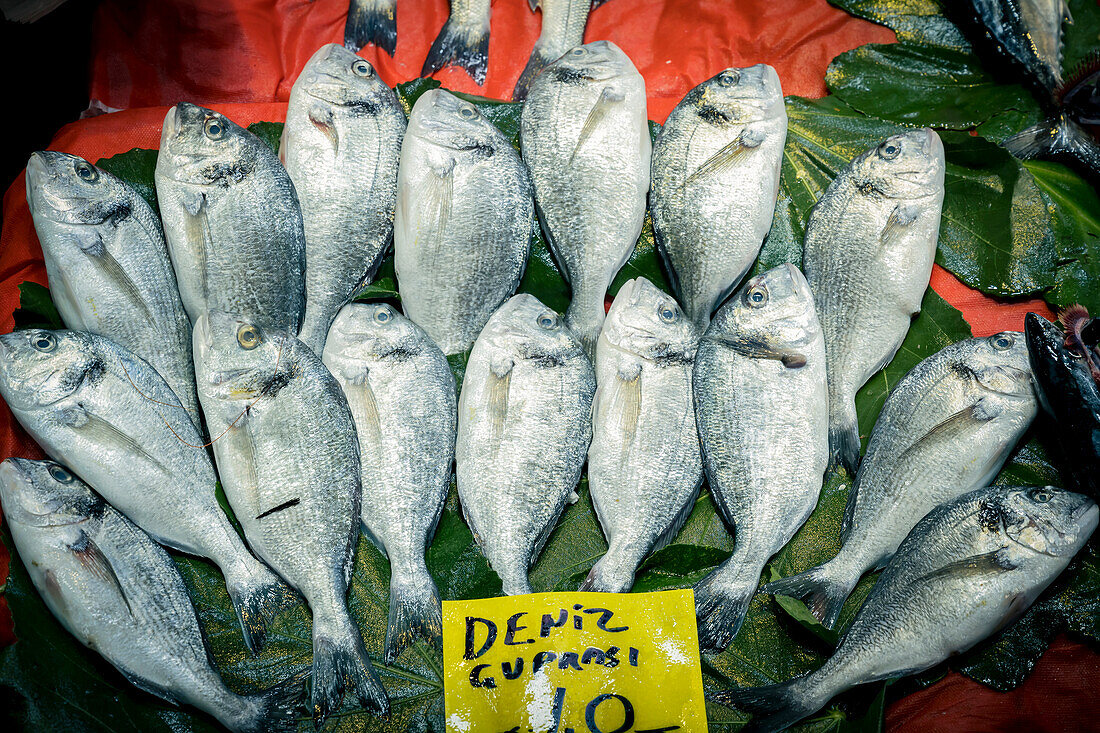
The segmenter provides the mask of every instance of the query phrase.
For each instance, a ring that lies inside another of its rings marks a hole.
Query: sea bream
[[[593,0],[527,0],[532,12],[541,9],[541,23],[540,34],[533,48],[528,61],[515,85],[512,97],[513,101],[524,101],[535,77],[548,65],[573,48],[582,44],[584,32]]]
[[[487,73],[491,10],[490,0],[450,0],[450,15],[432,44],[421,71],[420,77],[427,77],[444,67],[453,65],[464,68],[479,86],[484,85]]]
[[[396,0],[350,0],[344,31],[344,47],[353,52],[357,52],[369,43],[373,43],[392,57],[395,53],[397,40],[396,23]]]

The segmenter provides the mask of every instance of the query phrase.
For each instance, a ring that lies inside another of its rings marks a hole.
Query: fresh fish
[[[887,399],[871,435],[865,457],[849,495],[842,528],[843,547],[834,559],[802,574],[768,584],[766,591],[805,599],[812,614],[832,629],[846,599],[865,571],[885,565],[914,525],[933,508],[992,481],[1038,412],[1023,333],[1005,332],[991,336],[960,341],[923,360],[898,383]]]
[[[479,86],[484,85],[487,73],[491,13],[490,0],[450,0],[450,15],[432,45],[423,66],[420,76],[427,77],[444,67],[453,65],[463,67]]]
[[[1095,497],[1100,495],[1100,349],[1096,346],[1100,338],[1100,319],[1089,320],[1087,311],[1078,305],[1067,310],[1060,318],[1066,329],[1065,335],[1057,327],[1036,314],[1030,313],[1026,316],[1025,327],[1030,363],[1039,400],[1045,410],[1055,420],[1055,434],[1065,457],[1065,475],[1083,492]]]
[[[1003,141],[1003,145],[1011,154],[1020,159],[1050,159],[1069,162],[1078,166],[1093,180],[1100,179],[1100,144],[1086,128],[1065,111],[1061,111],[1049,119],[1027,128]],[[1093,82],[1092,94],[1100,93],[1100,77]],[[1099,114],[1085,125],[1100,124]]]
[[[350,0],[344,34],[344,47],[355,53],[371,42],[393,57],[395,53],[397,40],[396,17],[396,0]]]
[[[358,537],[361,495],[359,451],[353,419],[343,392],[318,357],[288,329],[268,329],[234,315],[213,311],[196,321],[193,339],[199,397],[212,435],[214,452],[226,496],[253,550],[304,596],[313,614],[312,713],[318,723],[338,708],[346,688],[353,689],[361,704],[374,714],[387,715],[390,704],[364,648],[360,632],[347,607],[347,595]]]
[[[856,157],[834,180],[810,213],[805,237],[804,272],[814,294],[816,310],[825,336],[829,393],[831,465],[843,465],[853,474],[859,461],[860,442],[854,394],[869,378],[891,361],[907,333],[912,317],[919,312],[935,256],[944,191],[944,149],[936,132],[926,128],[896,135]]]
[[[504,594],[513,595],[532,592],[526,573],[539,554],[568,501],[577,501],[575,492],[591,436],[590,413],[596,377],[578,339],[555,313],[529,294],[512,296],[491,318],[472,349],[459,398],[456,455],[457,486],[465,518],[488,561],[502,579]]]
[[[627,56],[609,41],[599,41],[576,47],[546,68],[534,81],[521,113],[521,147],[534,184],[536,209],[543,231],[565,278],[571,283],[572,301],[566,314],[566,323],[580,338],[592,358],[605,313],[604,304],[607,287],[631,254],[643,224],[649,180],[651,144],[646,113],[645,83]]]
[[[359,439],[363,486],[362,519],[368,535],[391,562],[389,617],[385,644],[387,661],[392,661],[419,634],[440,645],[442,630],[440,595],[426,567],[425,553],[435,531],[450,484],[456,432],[456,387],[453,373],[443,353],[422,329],[384,304],[351,303],[340,311],[330,332],[323,359],[347,396]]]
[[[694,370],[694,403],[703,452],[703,463],[714,500],[725,521],[734,528],[735,548],[731,557],[694,587],[701,648],[715,651],[724,649],[738,633],[750,600],[756,592],[764,564],[793,537],[815,507],[827,462],[827,388],[824,341],[807,282],[798,268],[787,263],[750,279],[726,305],[719,309],[700,342]]]
[[[964,21],[972,21],[980,35],[977,41],[994,49],[1025,74],[1034,85],[1049,93],[1054,91],[1062,82],[1063,26],[1070,16],[1066,0],[970,0],[953,10],[961,13],[970,12],[972,18],[959,18]]]
[[[582,44],[584,32],[590,10],[591,0],[528,0],[532,13],[541,8],[542,14],[540,35],[534,46],[528,61],[515,86],[512,99],[516,101],[524,100],[534,79],[541,70],[571,49]]]
[[[276,154],[257,137],[217,112],[182,102],[169,110],[164,121],[155,175],[155,181],[164,230],[182,300],[192,322],[211,309],[238,312],[268,325],[298,329],[303,305],[305,242],[301,213],[294,187]]]
[[[321,355],[327,331],[337,312],[355,293],[360,284],[371,280],[392,238],[399,157],[407,118],[393,91],[377,75],[371,64],[344,48],[331,43],[320,48],[308,62],[292,88],[279,153],[300,199],[306,241],[305,310],[298,337]]]
[[[54,151],[40,151],[31,155],[26,172],[27,200],[42,248],[53,299],[67,328],[88,331],[110,338],[149,362],[166,380],[196,425],[200,423],[191,357],[190,326],[178,292],[159,219],[147,202],[125,182],[77,157]]]
[[[148,536],[63,467],[53,462],[10,458],[0,464],[0,494],[6,523],[31,580],[58,621],[82,643],[100,654],[136,687],[175,704],[186,703],[210,714],[231,731],[291,730],[297,726],[294,717],[301,691],[299,684],[287,683],[258,694],[238,695],[228,688],[213,667],[196,614],[185,585],[171,557]]]
[[[835,653],[815,672],[778,685],[719,692],[713,700],[756,715],[742,731],[779,731],[825,706],[832,697],[856,685],[918,673],[968,649],[1016,620],[1063,570],[1098,526],[1098,506],[1087,497],[1053,488],[995,486],[974,491],[934,510],[914,528],[878,581],[842,639]]]
[[[69,466],[124,515],[161,543],[186,553],[209,558],[221,568],[248,647],[254,652],[262,646],[267,618],[288,601],[289,592],[273,573],[251,555],[219,505],[215,493],[217,479],[202,437],[164,379],[147,363],[134,354],[100,336],[82,332],[29,329],[0,336],[0,392],[16,418],[49,456]]]
[[[416,101],[402,147],[394,238],[396,270],[404,313],[424,329],[448,356],[467,351],[490,316],[517,288],[527,260],[534,223],[531,182],[525,164],[506,137],[472,105],[441,89],[427,91]]]
[[[651,211],[658,248],[671,273],[687,314],[703,330],[715,308],[737,285],[754,262],[771,225],[777,197],[787,126],[787,119],[779,77],[771,66],[759,64],[743,69],[729,68],[691,90],[671,113],[654,144],[652,166]]]
[[[593,434],[588,456],[588,475],[593,504],[609,545],[608,552],[595,564],[580,590],[623,593],[631,588],[636,570],[646,556],[671,542],[694,506],[702,480],[702,466],[692,401],[692,368],[700,334],[672,298],[641,277],[623,284],[612,304],[597,344],[596,371],[598,385],[593,404]]]

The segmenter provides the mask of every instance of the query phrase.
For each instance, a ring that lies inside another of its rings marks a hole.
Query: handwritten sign
[[[689,589],[650,593],[548,593],[443,603],[443,631],[446,720],[448,733],[656,733],[668,731],[707,731],[693,596]]]

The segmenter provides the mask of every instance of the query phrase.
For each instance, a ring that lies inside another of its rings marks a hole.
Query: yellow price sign
[[[656,733],[668,731],[702,732],[707,730],[693,594],[689,589],[649,593],[547,593],[443,603],[446,725],[449,733]]]

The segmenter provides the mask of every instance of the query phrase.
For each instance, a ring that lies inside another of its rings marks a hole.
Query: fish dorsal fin
[[[311,105],[307,112],[307,116],[309,120],[318,130],[324,134],[331,144],[334,152],[339,151],[339,135],[335,125],[334,116],[330,108],[318,102]]]
[[[615,106],[625,100],[625,95],[609,86],[603,88],[599,97],[589,112],[583,124],[575,146],[568,162],[572,164],[578,152],[592,135],[602,121]]]
[[[706,160],[692,173],[686,178],[681,187],[687,187],[700,178],[733,165],[745,157],[748,152],[759,147],[764,139],[763,134],[752,131],[746,128]]]
[[[77,540],[69,545],[69,549],[80,563],[82,567],[95,577],[113,587],[118,593],[128,612],[132,615],[133,610],[120,581],[113,567],[107,557],[87,532],[81,528]]]
[[[82,228],[78,240],[81,250],[89,259],[100,273],[104,279],[124,294],[141,312],[147,322],[151,323],[155,322],[150,309],[137,286],[129,275],[107,248],[99,232],[89,228]]]
[[[951,562],[919,577],[917,582],[931,582],[939,580],[966,579],[998,574],[1018,567],[1002,553],[1002,549],[964,558]]]

